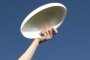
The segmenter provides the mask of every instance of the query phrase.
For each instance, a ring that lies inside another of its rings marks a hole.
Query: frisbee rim
[[[22,30],[25,23],[30,19],[36,14],[43,10],[51,7],[58,6],[63,7],[66,11],[67,12],[67,10],[65,6],[63,4],[59,3],[48,3],[50,4],[46,4],[41,6],[34,10],[26,16],[26,17],[23,21],[21,25],[20,30],[21,33],[24,37],[32,39],[33,38],[28,37],[24,35]],[[62,22],[60,22],[60,24],[58,24],[55,26],[53,27],[58,28],[60,25],[61,23],[62,25],[62,23],[64,20],[64,18]],[[66,14],[67,13],[64,14],[65,16]]]

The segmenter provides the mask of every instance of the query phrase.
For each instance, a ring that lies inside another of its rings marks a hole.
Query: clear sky
[[[64,4],[67,8],[67,16],[64,22],[58,29],[59,33],[56,35],[50,40],[46,42],[41,44],[38,48],[32,60],[90,60],[90,0],[0,0],[0,60],[17,60],[21,54],[25,53],[24,52],[32,42],[33,40],[30,39],[30,40],[23,37],[20,32],[20,27],[22,22],[27,15],[32,11],[38,7],[47,3],[56,2]]]

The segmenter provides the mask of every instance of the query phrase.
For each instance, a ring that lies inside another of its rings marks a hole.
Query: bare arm
[[[36,39],[35,39],[26,51],[18,60],[31,60],[39,44],[40,40],[38,38]]]
[[[57,30],[53,28],[48,28],[50,29],[43,29],[40,34],[42,37],[43,38],[38,38],[34,39],[34,40],[27,50],[26,51],[18,60],[31,60],[37,48],[40,43],[45,41],[49,39],[56,33],[57,33]]]

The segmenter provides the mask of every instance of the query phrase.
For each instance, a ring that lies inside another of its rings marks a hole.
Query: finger
[[[46,37],[47,35],[46,31],[43,30],[42,35],[43,33],[43,37]]]
[[[48,27],[46,30],[45,28],[45,34],[46,32],[47,36],[50,36]]]
[[[53,34],[51,28],[49,28],[48,30],[49,36],[48,34],[47,39],[51,39]]]
[[[51,38],[53,34],[51,28],[48,29],[49,35]]]
[[[52,33],[54,34],[58,33],[57,29],[56,28],[52,28]]]
[[[48,29],[45,29],[41,30],[40,36],[41,34],[42,38],[48,38],[50,35],[48,31]]]
[[[41,38],[39,38],[43,41],[45,41],[47,36],[45,32],[43,30],[41,33]]]
[[[40,33],[40,36],[44,36],[43,33],[43,28]]]
[[[45,39],[46,40],[50,39],[51,35],[49,33],[49,29],[48,28],[43,30],[43,35],[45,36],[43,36]]]

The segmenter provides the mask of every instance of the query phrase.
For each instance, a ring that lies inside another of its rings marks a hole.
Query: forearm
[[[33,42],[26,51],[18,60],[31,60],[39,44],[40,40],[39,39],[35,39]]]

